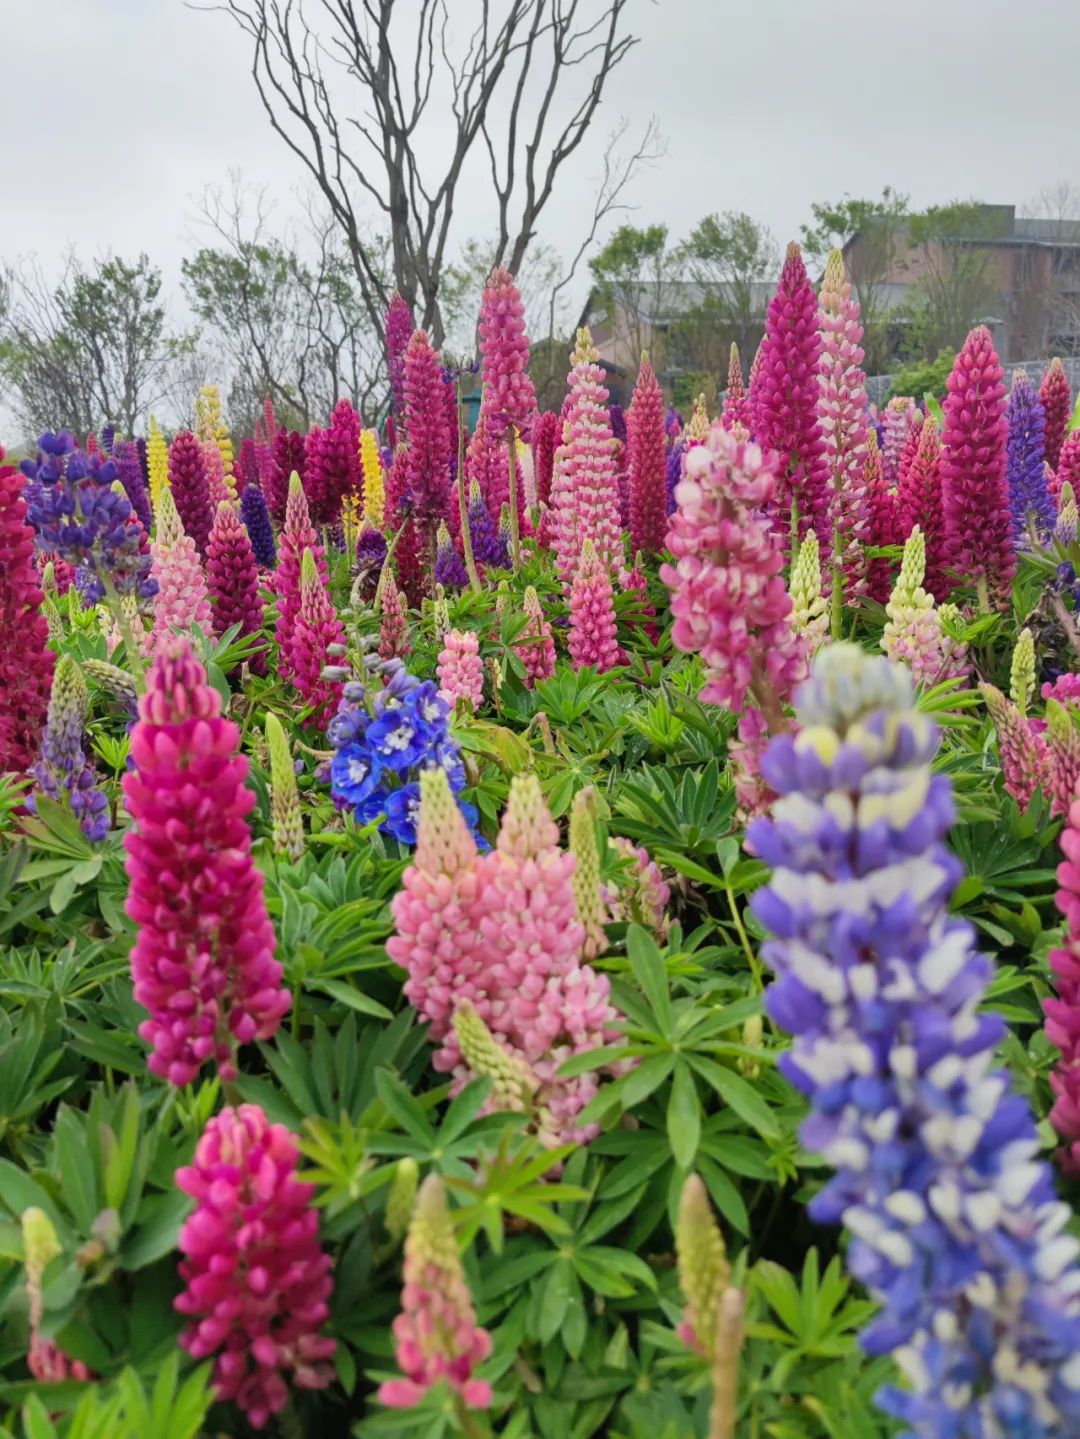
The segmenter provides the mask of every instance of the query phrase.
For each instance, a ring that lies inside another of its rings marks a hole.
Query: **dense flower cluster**
[[[860,592],[864,576],[863,546],[868,537],[869,519],[866,485],[866,401],[860,309],[847,280],[842,253],[836,249],[829,254],[820,296],[820,322],[822,343],[818,411],[829,478],[829,530],[819,536],[830,544],[833,569],[832,584],[843,583],[849,598]]]
[[[102,841],[111,825],[107,797],[97,786],[94,766],[87,758],[83,746],[89,699],[84,678],[74,658],[65,652],[56,666],[39,759],[32,770],[40,791],[50,798],[68,803],[85,836],[95,842]]]
[[[1007,434],[1007,480],[1013,539],[1016,544],[1030,542],[1031,537],[1045,541],[1053,530],[1056,520],[1056,507],[1047,487],[1044,465],[1045,411],[1025,370],[1015,370],[1006,410]]]
[[[878,1402],[918,1436],[1063,1435],[1080,1427],[1080,1297],[1074,1240],[1062,1233],[1071,1212],[1056,1200],[1027,1101],[1010,1091],[1008,1074],[992,1067],[1004,1022],[980,1006],[992,973],[966,921],[950,917],[947,905],[960,873],[943,840],[953,815],[949,779],[930,770],[938,736],[930,719],[913,708],[911,682],[902,671],[845,644],[823,650],[796,703],[802,732],[774,739],[762,765],[778,795],[772,819],[753,822],[747,839],[774,876],[753,902],[757,917],[775,936],[762,951],[777,977],[767,996],[768,1012],[796,1039],[780,1066],[812,1104],[801,1140],[837,1172],[809,1205],[813,1219],[845,1224],[853,1235],[847,1265],[881,1306],[861,1337],[869,1353],[893,1353],[909,1387],[884,1389]]]
[[[420,797],[419,776],[431,767],[443,771],[454,794],[458,796],[467,783],[460,749],[449,730],[450,706],[431,681],[421,683],[407,672],[397,659],[382,662],[385,685],[374,693],[359,680],[346,683],[339,707],[327,730],[327,738],[336,751],[330,766],[331,790],[337,804],[352,811],[358,823],[367,824],[383,816],[380,828],[401,844],[416,844]],[[470,826],[477,824],[477,812],[470,804],[457,801]]]
[[[186,1287],[174,1302],[178,1312],[193,1321],[179,1341],[195,1360],[214,1357],[214,1386],[219,1399],[235,1401],[254,1429],[262,1429],[289,1401],[288,1381],[303,1389],[322,1389],[333,1381],[334,1340],[319,1333],[329,1314],[328,1302],[332,1291],[331,1260],[320,1248],[314,1186],[297,1179],[298,1143],[283,1125],[270,1123],[258,1105],[244,1104],[211,1117],[198,1143],[192,1165],[176,1171],[176,1185],[197,1202],[181,1229],[178,1244],[184,1257],[178,1269]]]
[[[150,672],[130,740],[134,767],[123,779],[124,802],[135,824],[124,834],[130,887],[126,909],[138,930],[131,958],[135,997],[151,1015],[139,1030],[152,1049],[148,1067],[174,1085],[190,1084],[211,1059],[225,1079],[236,1074],[235,1045],[272,1037],[291,1002],[274,955],[274,932],[266,911],[262,876],[252,863],[247,818],[256,798],[246,786],[247,759],[237,754],[238,726],[221,715],[221,701],[184,639],[164,640]]]
[[[34,562],[34,531],[27,522],[24,477],[14,468],[3,463],[4,455],[0,448],[0,773],[27,771],[36,753],[49,701],[54,664],[53,652],[47,648],[49,626],[41,608],[44,596]]]

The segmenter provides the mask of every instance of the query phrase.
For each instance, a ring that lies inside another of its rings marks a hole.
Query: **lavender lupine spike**
[[[860,306],[852,297],[841,251],[833,250],[829,255],[820,295],[819,316],[822,341],[818,411],[829,475],[829,516],[830,520],[834,635],[838,635],[842,596],[853,598],[861,592],[865,582],[864,546],[869,536],[869,499],[866,482],[867,414]]]
[[[242,519],[248,533],[257,564],[264,569],[273,569],[277,561],[277,556],[273,530],[265,498],[257,479],[252,479],[245,486],[240,499]]]
[[[1014,542],[1020,544],[1034,536],[1037,541],[1045,541],[1053,531],[1057,518],[1057,509],[1047,487],[1043,460],[1045,419],[1043,406],[1026,371],[1018,368],[1014,373],[1006,414],[1008,427],[1006,471]]]
[[[127,497],[143,529],[149,534],[153,521],[149,497],[143,477],[138,451],[133,443],[129,442],[119,446],[119,455],[115,457],[120,481]]]
[[[51,799],[67,803],[87,838],[95,842],[103,840],[110,827],[109,807],[105,794],[96,787],[96,774],[83,749],[84,731],[89,704],[87,688],[79,666],[70,653],[64,653],[57,661],[39,759],[32,770],[39,789]]]
[[[837,1173],[809,1204],[814,1221],[845,1224],[853,1236],[846,1263],[880,1308],[860,1337],[869,1354],[893,1353],[908,1387],[884,1387],[877,1403],[904,1423],[910,1439],[984,1439],[990,1435],[1058,1436],[1080,1432],[1080,1245],[1064,1232],[1072,1212],[1057,1200],[1027,1100],[1011,1091],[1009,1074],[992,1066],[1005,1021],[982,1006],[993,972],[967,921],[949,916],[949,900],[963,871],[944,843],[954,813],[949,778],[931,770],[939,736],[930,718],[915,708],[910,677],[853,645],[835,644],[821,652],[795,703],[801,732],[776,738],[763,759],[764,774],[779,795],[771,819],[752,822],[747,841],[774,875],[752,902],[756,916],[774,936],[761,953],[777,977],[765,1000],[775,1023],[796,1037],[780,1068],[811,1102],[800,1140]]]

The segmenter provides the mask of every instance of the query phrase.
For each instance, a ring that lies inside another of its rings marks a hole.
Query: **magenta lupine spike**
[[[192,1165],[176,1170],[176,1185],[197,1202],[181,1229],[179,1273],[186,1287],[173,1303],[178,1312],[192,1321],[178,1342],[196,1361],[214,1357],[213,1385],[219,1401],[234,1401],[257,1431],[288,1405],[290,1382],[303,1390],[323,1389],[333,1381],[335,1340],[320,1333],[328,1317],[332,1290],[331,1259],[320,1247],[314,1185],[297,1179],[300,1156],[297,1140],[282,1124],[272,1124],[258,1105],[244,1104],[212,1116],[198,1142]]]
[[[430,571],[438,526],[449,514],[451,451],[442,368],[425,332],[421,330],[412,335],[404,355],[405,427],[408,445],[406,472],[415,525],[419,530],[424,550],[429,557],[426,569]]]
[[[251,542],[234,501],[224,500],[219,505],[210,536],[207,561],[208,588],[213,600],[213,631],[219,635],[232,626],[239,624],[241,636],[260,633],[263,622],[263,605],[259,590],[258,569]],[[254,673],[266,673],[264,648],[258,648],[248,660]]]
[[[651,557],[663,550],[667,527],[666,465],[663,396],[648,357],[643,355],[627,423],[630,485],[630,534],[632,550]]]
[[[878,446],[876,432],[871,426],[867,436],[866,480],[869,523],[867,539],[872,546],[894,546],[902,543],[904,522],[896,493],[887,486],[883,474],[881,451]],[[867,595],[882,605],[888,602],[899,563],[881,555],[869,561],[867,575]]]
[[[983,607],[1007,605],[1016,568],[1006,476],[1006,399],[1003,372],[988,329],[982,325],[971,332],[958,354],[947,382],[941,469],[943,502],[950,562],[960,582],[976,586]]]
[[[886,486],[894,491],[899,486],[901,461],[912,426],[915,409],[914,401],[908,397],[897,397],[889,400],[882,415],[884,434],[882,449],[882,467]]]
[[[479,640],[476,632],[453,629],[446,635],[443,648],[438,656],[437,671],[440,694],[452,708],[459,699],[465,700],[475,713],[480,710],[483,700],[483,666],[479,652]]]
[[[902,471],[900,487],[897,496],[900,531],[909,534],[914,526],[918,525],[924,537],[926,552],[925,588],[939,603],[947,599],[953,585],[947,573],[948,560],[941,483],[941,449],[937,420],[929,414],[913,434],[917,434],[917,447],[911,463]]]
[[[420,608],[427,591],[427,573],[423,565],[420,534],[412,516],[412,503],[409,489],[408,452],[406,446],[400,445],[386,473],[385,490],[386,531],[389,537],[397,536],[393,553],[393,561],[399,584],[412,608]]]
[[[305,493],[299,476],[295,472],[289,486],[284,525],[280,536],[275,586],[278,615],[275,634],[279,652],[279,672],[283,680],[289,681],[293,676],[292,655],[294,630],[300,605],[301,565],[304,550],[311,550],[317,568],[324,583],[328,578],[325,556],[316,531],[311,521]]]
[[[760,401],[762,384],[761,375],[765,346],[764,336],[756,349],[747,380],[747,392],[750,423],[750,435],[756,440],[756,433],[758,422],[758,410]]]
[[[822,344],[818,329],[818,304],[797,243],[789,246],[776,293],[768,307],[757,388],[754,437],[759,445],[778,456],[775,516],[787,551],[790,546],[792,509],[797,506],[799,537],[813,529],[821,535],[828,533],[829,481],[824,442],[817,415]]]
[[[1041,735],[1033,728],[1014,702],[991,684],[981,683],[979,687],[996,729],[1001,770],[1006,790],[1016,801],[1021,810],[1026,810],[1036,790],[1047,782],[1047,758],[1046,747]]]
[[[1049,1075],[1055,1099],[1050,1116],[1051,1122],[1065,1143],[1056,1156],[1063,1173],[1074,1179],[1080,1175],[1080,801],[1074,797],[1068,806],[1066,822],[1059,839],[1063,859],[1057,870],[1058,889],[1054,900],[1065,921],[1064,945],[1051,950],[1049,957],[1056,995],[1043,1000],[1047,1037],[1061,1052],[1061,1059]]]
[[[1060,503],[1061,488],[1066,483],[1071,484],[1075,496],[1080,494],[1080,428],[1067,434],[1061,446],[1057,468],[1052,481],[1048,485],[1056,503]]]
[[[383,565],[376,594],[376,607],[380,615],[380,635],[379,654],[381,659],[404,658],[412,652],[406,609],[407,603],[405,595],[397,589],[394,573],[390,564]]]
[[[486,984],[489,956],[477,928],[476,909],[480,886],[476,846],[443,770],[431,768],[420,772],[421,809],[416,850],[390,905],[396,932],[387,942],[387,954],[407,973],[403,994],[430,1025],[430,1038],[441,1043],[451,1032],[453,1009],[462,998],[469,998],[487,1017]]]
[[[901,512],[903,512],[903,495],[908,485],[908,475],[918,453],[925,417],[921,410],[915,409],[911,417],[911,423],[898,466],[896,489],[901,505]]]
[[[323,671],[331,663],[330,645],[345,645],[345,633],[328,591],[326,580],[320,573],[312,551],[305,548],[301,563],[299,603],[293,627],[290,663],[292,683],[312,711],[310,722],[323,729],[336,711],[342,692],[342,682],[324,676]]]
[[[302,482],[305,468],[306,452],[304,437],[297,432],[282,428],[272,438],[272,466],[267,480],[264,484],[264,492],[271,515],[277,525],[281,526],[285,521],[291,474],[296,473]]]
[[[196,436],[189,431],[182,431],[176,435],[169,448],[168,461],[169,486],[184,530],[193,540],[200,554],[205,556],[213,517],[208,480],[202,446]]]
[[[1060,358],[1053,358],[1043,377],[1039,390],[1039,398],[1043,405],[1045,415],[1044,438],[1044,459],[1053,471],[1057,469],[1061,447],[1064,441],[1072,408],[1072,399],[1069,381]]]
[[[700,654],[707,671],[701,698],[739,713],[752,693],[763,704],[774,691],[784,702],[808,671],[804,646],[790,626],[791,600],[782,577],[783,561],[780,537],[773,532],[765,513],[775,491],[776,473],[759,446],[731,437],[721,425],[713,425],[706,443],[688,451],[685,476],[676,488],[677,507],[667,541],[676,563],[664,565],[659,573],[672,592],[673,642],[681,651]]]
[[[272,1038],[290,1005],[289,991],[281,986],[282,967],[274,958],[275,939],[263,896],[263,877],[251,860],[251,837],[246,818],[256,799],[246,786],[247,758],[237,753],[239,728],[221,715],[221,700],[184,637],[161,641],[131,735],[132,768],[122,780],[125,805],[134,822],[124,836],[129,887],[126,911],[138,930],[130,958],[136,999],[151,1015],[138,1032],[151,1047],[149,1069],[176,1086],[193,1082],[204,1064],[213,1060],[222,1079],[236,1078],[236,1045]]]
[[[48,645],[49,628],[41,607],[44,597],[34,559],[34,531],[27,522],[27,508],[23,493],[25,479],[17,469],[3,463],[4,451],[0,446],[0,774],[27,772],[37,755],[49,704],[55,657]]]
[[[483,391],[481,405],[491,439],[503,441],[510,427],[515,428],[524,440],[530,440],[537,411],[535,390],[529,371],[529,342],[526,334],[524,306],[513,276],[504,268],[494,268],[490,274],[482,296],[479,323],[479,339],[482,358]]]
[[[1051,815],[1066,815],[1077,795],[1077,786],[1080,779],[1080,728],[1066,707],[1055,699],[1050,699],[1046,707],[1046,724],[1043,735],[1047,755],[1045,788],[1050,800]]]
[[[839,571],[843,569],[847,599],[853,599],[865,589],[866,561],[864,547],[868,539],[870,515],[866,484],[867,414],[860,306],[852,297],[841,251],[835,250],[829,255],[820,296],[821,353],[818,410],[829,480],[829,528],[820,538],[831,553],[834,584]]]
[[[468,1408],[489,1408],[493,1399],[491,1385],[473,1377],[474,1367],[488,1358],[492,1350],[491,1336],[477,1324],[458,1249],[458,1243],[441,1178],[430,1173],[421,1185],[405,1241],[404,1280],[401,1312],[393,1323],[397,1364],[404,1377],[382,1383],[378,1392],[378,1401],[392,1408],[408,1408],[419,1404],[432,1386],[445,1382]]]
[[[263,401],[263,412],[264,438],[267,443],[271,443],[278,432],[279,426],[271,395],[267,395]]]
[[[627,442],[614,438],[612,444],[616,470],[616,479],[620,524],[624,532],[629,534],[631,526],[631,487],[628,446]]]
[[[656,610],[654,605],[648,598],[648,579],[642,563],[642,556],[637,554],[632,569],[621,571],[618,578],[618,586],[621,593],[633,593],[639,597],[635,608],[623,612],[623,622],[632,629],[644,631],[650,641],[655,644],[659,637],[659,630],[656,622]]]
[[[404,435],[405,415],[404,359],[405,350],[416,328],[410,308],[400,294],[395,293],[388,308],[385,325],[385,340],[389,377],[391,386],[393,418],[399,431]]]
[[[585,539],[591,540],[601,564],[610,571],[621,563],[623,547],[611,429],[606,408],[608,395],[588,329],[579,329],[569,377],[569,437],[557,453],[551,496],[555,534],[556,565],[565,590],[569,591]]]
[[[724,428],[730,432],[737,423],[749,432],[751,428],[751,418],[749,394],[744,385],[739,351],[736,342],[731,343],[728,371],[728,385],[720,419]]]
[[[303,479],[312,521],[318,526],[333,525],[340,519],[342,504],[347,495],[359,495],[361,483],[359,448],[360,428],[359,418],[347,398],[336,405],[328,428],[313,427],[307,438],[305,449],[305,468]]]
[[[547,505],[550,498],[555,452],[561,429],[560,416],[552,411],[545,411],[538,416],[533,428],[532,441],[537,498],[539,505]]]
[[[156,537],[151,543],[151,573],[158,583],[158,590],[154,598],[154,634],[158,642],[173,630],[188,632],[196,623],[207,636],[213,632],[213,616],[206,581],[194,541],[184,531],[173,500],[171,488],[166,487],[159,496]]]
[[[585,539],[569,597],[570,621],[568,648],[574,669],[591,666],[601,673],[620,663],[622,658],[616,635],[617,628],[611,580],[590,539]]]
[[[523,609],[527,622],[519,637],[519,642],[514,648],[514,652],[521,661],[526,671],[524,682],[527,688],[533,688],[537,682],[551,677],[554,672],[555,660],[555,650],[551,626],[545,615],[536,590],[532,585],[525,590]]]

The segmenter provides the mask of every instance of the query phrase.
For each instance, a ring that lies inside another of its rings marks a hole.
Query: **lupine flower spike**
[[[601,564],[609,570],[621,560],[622,538],[616,470],[606,403],[608,397],[589,330],[578,330],[576,347],[571,357],[569,434],[557,453],[551,494],[557,568],[567,593],[572,585],[585,540],[590,540]]]
[[[169,486],[169,450],[163,435],[155,419],[152,415],[148,420],[147,458],[151,504],[156,517],[162,491]]]
[[[25,482],[19,471],[3,463],[4,455],[0,447],[0,773],[26,771],[34,759],[47,712],[55,659],[48,645],[49,627],[41,608],[43,595],[34,561],[34,533],[27,521],[27,508],[23,493]]]
[[[168,453],[169,483],[175,505],[185,531],[194,541],[201,556],[206,554],[213,517],[209,484],[202,447],[195,435],[188,431],[182,431],[174,439]]]
[[[1007,603],[1016,566],[1012,537],[1006,469],[1006,445],[1005,394],[1002,369],[988,329],[982,325],[971,332],[957,356],[947,382],[942,459],[942,494],[951,564],[962,581],[976,586],[983,608]]]
[[[223,500],[219,506],[210,535],[207,558],[208,587],[213,600],[213,623],[215,633],[219,636],[234,625],[240,625],[240,636],[256,635],[262,630],[263,606],[259,588],[256,560],[248,533],[243,524],[235,501]],[[265,656],[263,648],[259,646],[247,661],[255,673],[265,673]]]
[[[522,609],[528,621],[519,637],[519,642],[514,648],[514,652],[525,668],[526,673],[524,683],[531,689],[538,681],[550,678],[554,672],[555,660],[555,650],[551,626],[545,615],[536,590],[532,585],[526,588]]]
[[[890,658],[908,664],[916,684],[932,685],[939,679],[943,668],[940,617],[934,606],[933,598],[922,586],[925,570],[925,547],[921,530],[916,526],[906,542],[901,570],[886,609],[888,618],[881,639],[881,647]]]
[[[1010,697],[1022,715],[1026,715],[1035,688],[1036,672],[1036,659],[1034,641],[1031,629],[1026,627],[1019,634],[1013,649],[1010,676]]]
[[[1060,358],[1053,358],[1044,375],[1039,390],[1039,396],[1044,412],[1044,460],[1051,470],[1057,469],[1061,447],[1065,437],[1072,406],[1070,385]]]
[[[980,683],[979,688],[996,730],[1001,771],[1006,791],[1014,798],[1022,811],[1027,808],[1036,790],[1048,784],[1048,761],[1045,743],[1041,734],[1032,728],[1019,705],[988,683]]]
[[[663,548],[667,527],[667,505],[663,395],[647,356],[643,354],[628,420],[630,504],[630,533],[632,550],[652,556]]]
[[[301,558],[300,600],[293,631],[290,665],[293,684],[311,710],[311,722],[325,728],[343,694],[341,681],[327,673],[333,646],[345,644],[344,630],[311,550],[305,549]]]
[[[808,656],[813,654],[822,642],[830,619],[822,592],[822,579],[817,535],[811,529],[800,547],[797,559],[792,569],[790,587],[792,606],[791,623],[794,630],[803,635],[806,641]]]
[[[397,1363],[404,1377],[383,1383],[378,1392],[379,1401],[392,1408],[409,1408],[419,1403],[433,1386],[444,1382],[468,1408],[488,1408],[493,1398],[490,1384],[474,1377],[474,1369],[491,1354],[491,1339],[486,1330],[478,1327],[467,1285],[442,1181],[436,1174],[429,1174],[420,1187],[413,1216],[406,1238],[402,1311],[393,1324]]]
[[[407,602],[403,593],[398,590],[392,566],[386,562],[382,570],[376,595],[376,608],[380,616],[380,635],[379,654],[381,659],[403,658],[412,652],[407,615]]]
[[[245,784],[247,759],[236,753],[239,728],[221,715],[221,700],[184,638],[162,640],[131,735],[132,770],[123,777],[124,802],[135,824],[124,834],[130,885],[126,909],[138,930],[131,956],[135,998],[150,1014],[139,1033],[151,1045],[150,1070],[177,1086],[193,1082],[204,1064],[213,1060],[224,1080],[236,1076],[235,1045],[272,1038],[291,1002],[274,955],[274,933],[267,914],[261,873],[252,864],[247,816],[256,800]]]
[[[1055,527],[1057,508],[1048,490],[1044,467],[1045,412],[1026,371],[1019,369],[1014,372],[1011,390],[1006,410],[1007,434],[1007,480],[1014,544],[1021,545],[1029,541],[1045,542]]]
[[[68,1379],[87,1381],[93,1376],[83,1363],[71,1360],[54,1342],[43,1337],[41,1331],[45,1313],[43,1278],[49,1263],[63,1253],[53,1223],[42,1209],[30,1206],[22,1213],[21,1220],[30,1339],[27,1357],[27,1366],[33,1378],[41,1383],[56,1384]]]
[[[385,505],[385,477],[379,452],[377,435],[374,430],[366,429],[361,432],[360,451],[363,480],[363,505],[362,522],[365,527],[381,529],[384,521]]]
[[[48,797],[68,805],[86,837],[95,842],[103,840],[110,826],[108,802],[104,793],[96,787],[96,771],[84,752],[84,731],[89,704],[87,688],[79,666],[71,654],[65,652],[57,663],[41,747],[41,756],[32,769],[39,788]]]
[[[779,1066],[811,1104],[800,1141],[837,1173],[809,1202],[815,1223],[844,1223],[852,1234],[846,1264],[878,1306],[860,1339],[869,1355],[893,1354],[907,1387],[884,1387],[877,1403],[919,1439],[981,1434],[1062,1435],[1080,1431],[1080,1280],[1068,1206],[1058,1201],[1027,1100],[1011,1090],[1008,1073],[993,1066],[1006,1024],[983,1004],[994,966],[976,951],[972,927],[948,911],[961,868],[944,843],[954,813],[948,776],[931,770],[939,738],[930,717],[915,708],[910,676],[848,644],[823,648],[795,704],[800,733],[774,739],[762,765],[778,795],[771,820],[754,820],[746,838],[774,878],[751,901],[759,921],[776,936],[761,953],[777,978],[765,997],[768,1012],[795,1040]]]
[[[479,652],[479,640],[476,632],[453,629],[446,635],[443,648],[438,657],[437,670],[440,694],[452,708],[460,698],[474,712],[479,711],[483,701],[483,667]]]
[[[844,592],[850,599],[861,593],[865,576],[864,546],[869,537],[869,502],[866,487],[866,400],[860,308],[852,296],[841,251],[833,250],[828,257],[820,298],[821,351],[818,411],[829,481],[829,512],[831,548],[834,637],[838,636]]]
[[[726,430],[731,431],[737,423],[749,432],[751,427],[749,396],[744,386],[740,357],[737,344],[732,342],[730,351],[728,371],[728,384],[721,418],[721,422]]]
[[[159,639],[174,630],[187,633],[196,623],[207,636],[212,633],[213,617],[206,583],[194,540],[185,533],[170,488],[165,486],[158,498],[156,539],[151,543],[152,572],[158,583],[158,591],[154,599],[154,633]]]
[[[596,833],[597,811],[595,792],[589,785],[576,795],[572,806],[569,827],[570,849],[576,860],[572,881],[577,914],[585,933],[582,953],[591,960],[608,946],[604,924],[606,916],[601,892],[599,852]]]
[[[298,1180],[299,1147],[293,1135],[281,1124],[271,1124],[258,1105],[244,1104],[211,1117],[196,1147],[193,1164],[176,1172],[177,1186],[197,1202],[181,1229],[177,1245],[184,1257],[178,1268],[186,1287],[174,1302],[176,1310],[193,1322],[178,1341],[196,1360],[214,1357],[214,1386],[219,1400],[235,1402],[253,1428],[260,1430],[289,1403],[289,1380],[300,1389],[323,1389],[333,1381],[334,1340],[319,1333],[328,1317],[332,1288],[331,1259],[320,1249],[314,1185]]]
[[[306,851],[296,773],[284,728],[276,715],[268,710],[265,722],[265,734],[269,753],[270,771],[272,843],[275,853],[295,863],[301,859]]]
[[[621,654],[616,636],[616,622],[611,580],[590,539],[585,539],[569,598],[570,618],[568,648],[575,670],[590,665],[601,673],[621,662]]]

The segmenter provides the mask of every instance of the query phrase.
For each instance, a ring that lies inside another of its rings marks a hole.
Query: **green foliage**
[[[931,360],[914,360],[904,365],[894,373],[892,386],[886,399],[898,396],[909,396],[921,401],[928,395],[940,400],[945,394],[945,383],[953,365],[955,354],[950,351],[943,351]]]

